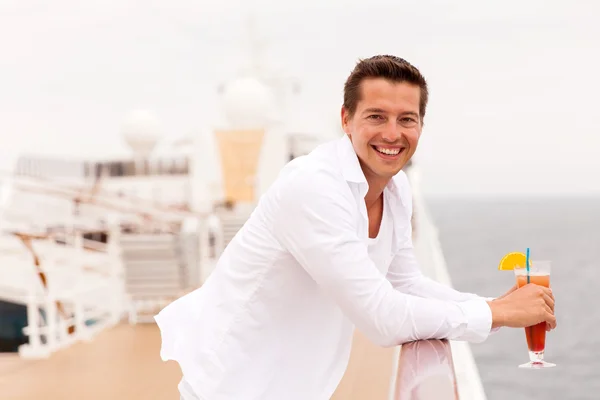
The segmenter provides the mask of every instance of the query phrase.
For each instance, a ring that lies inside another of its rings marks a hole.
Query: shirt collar
[[[344,134],[340,141],[338,148],[338,152],[340,157],[342,169],[342,173],[344,177],[348,182],[368,184],[360,165],[358,157],[355,152],[351,141],[347,134]]]
[[[342,174],[345,180],[349,182],[366,185],[365,195],[368,188],[368,183],[363,172],[357,155],[354,149],[351,141],[347,134],[344,134],[339,143],[338,148],[338,153],[340,158],[342,170]],[[392,178],[386,187],[392,193],[396,195],[395,197],[399,198],[402,204],[405,205],[405,200],[400,196],[395,179]]]

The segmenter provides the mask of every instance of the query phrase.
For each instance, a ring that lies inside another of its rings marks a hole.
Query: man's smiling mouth
[[[401,146],[380,146],[372,145],[371,147],[376,150],[380,154],[388,156],[393,156],[391,157],[397,156],[402,153],[405,149],[405,147]]]

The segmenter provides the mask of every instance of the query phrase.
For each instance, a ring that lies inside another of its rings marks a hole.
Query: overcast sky
[[[103,0],[99,1],[60,0],[48,1],[2,0],[0,8],[0,169],[7,169],[18,152],[88,155],[117,154],[126,151],[118,130],[127,112],[138,107],[152,110],[158,116],[168,136],[178,136],[212,123],[217,112],[216,87],[232,76],[247,59],[244,23],[251,6],[263,36],[268,40],[267,59],[301,79],[303,92],[295,110],[303,125],[324,134],[335,129],[343,82],[358,57],[390,52],[408,59],[423,71],[430,84],[431,100],[421,145],[416,157],[423,169],[425,192],[438,195],[495,194],[600,194],[600,131],[599,114],[600,72],[600,3],[593,1],[508,0],[503,2],[422,0],[402,1],[339,1],[305,0],[301,2],[221,0],[217,2],[184,0],[158,1]]]

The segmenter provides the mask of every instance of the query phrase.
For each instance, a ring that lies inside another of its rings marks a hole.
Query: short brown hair
[[[350,116],[354,115],[357,105],[361,98],[361,84],[363,80],[371,78],[381,78],[395,82],[407,82],[415,85],[420,88],[420,97],[419,112],[422,120],[424,118],[428,99],[428,87],[425,79],[418,69],[405,60],[399,57],[390,55],[378,55],[365,59],[360,59],[347,79],[344,86],[344,101],[343,106],[348,112]]]

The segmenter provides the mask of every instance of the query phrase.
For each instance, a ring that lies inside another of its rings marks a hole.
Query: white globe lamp
[[[154,149],[161,136],[161,129],[159,121],[153,113],[145,110],[134,110],[126,118],[122,126],[122,134],[124,139],[136,156],[148,156]]]
[[[274,102],[273,94],[269,88],[258,80],[250,77],[246,77],[237,79],[226,85],[223,95],[223,108],[228,124],[235,129],[262,129],[267,127],[270,123]]]

